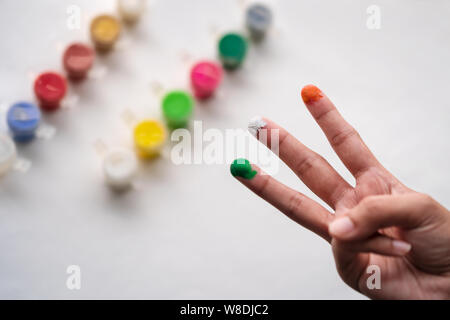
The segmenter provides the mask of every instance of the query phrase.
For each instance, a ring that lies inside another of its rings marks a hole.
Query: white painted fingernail
[[[343,218],[338,218],[330,224],[329,231],[333,236],[344,237],[355,229],[355,226],[352,220],[348,217],[341,217]]]
[[[255,117],[253,117],[249,122],[248,126],[248,130],[253,136],[257,138],[258,133],[260,129],[264,128],[267,124],[260,115]]]
[[[406,254],[407,253],[411,250],[412,246],[408,243],[403,241],[397,240],[393,240],[392,244],[394,251],[402,255]]]

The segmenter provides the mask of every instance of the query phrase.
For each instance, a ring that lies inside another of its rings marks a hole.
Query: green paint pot
[[[249,161],[241,158],[242,159],[237,159],[231,164],[230,169],[231,174],[235,177],[241,177],[245,179],[249,180],[253,179],[256,175],[257,171],[253,170],[251,165]]]
[[[239,68],[242,64],[245,59],[247,51],[248,46],[247,41],[244,37],[236,33],[228,33],[223,36],[220,40],[218,45],[219,57],[222,63],[224,68],[228,70],[233,70]]]
[[[174,129],[186,127],[193,111],[194,102],[190,94],[186,92],[182,91],[171,91],[165,95],[162,101],[162,108],[163,114],[169,128]]]

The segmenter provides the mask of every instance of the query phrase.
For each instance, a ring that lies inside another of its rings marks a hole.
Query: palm
[[[360,276],[357,280],[358,287],[354,288],[370,298],[397,299],[402,299],[413,298],[417,299],[424,296],[420,287],[420,283],[418,283],[416,277],[410,269],[411,267],[405,257],[387,257],[371,253],[359,253],[355,260],[359,260],[367,265],[361,271],[362,274],[366,268],[371,265],[379,266],[380,270],[385,270],[383,276],[382,287],[383,291],[371,289],[370,290],[367,284],[367,278],[364,276]],[[348,279],[353,280],[352,275],[346,272],[346,270],[341,270],[343,279],[348,283]]]
[[[388,299],[422,298],[434,293],[428,289],[436,286],[441,279],[434,275],[420,270],[430,271],[435,263],[442,261],[427,250],[421,251],[419,255],[400,257],[391,257],[370,253],[362,253],[340,252],[342,250],[331,242],[337,259],[336,263],[340,274],[347,284],[369,297]],[[390,174],[383,170],[373,169],[364,173],[357,179],[354,191],[347,194],[337,206],[356,204],[368,197],[376,195],[392,195],[410,193],[415,193],[399,182]],[[379,232],[393,238],[407,237],[413,245],[427,241],[426,233],[406,234],[396,227],[382,229]],[[375,265],[384,271],[383,276],[382,291],[370,289],[367,283],[368,274],[364,271],[371,265]],[[436,243],[429,246],[440,245]]]
[[[383,295],[387,292],[391,292],[394,299],[396,292],[411,292],[418,287],[414,277],[410,272],[406,259],[402,257],[388,257],[371,253],[361,253],[339,252],[340,248],[334,248],[337,259],[336,264],[341,275],[345,282],[355,289],[370,297],[377,298],[378,291],[369,289],[367,285],[367,274],[364,273],[368,266],[373,265],[379,266],[383,270],[388,270],[388,274],[384,274],[383,288],[384,290]],[[342,207],[350,209],[367,197],[375,195],[390,195],[390,194],[411,192],[389,175],[386,178],[386,173],[375,169],[366,172],[356,179],[356,185],[352,192],[347,193],[337,205],[337,208]],[[393,237],[398,236],[398,230],[392,228],[389,230],[384,230],[384,233]],[[405,286],[409,287],[399,291],[399,286]],[[382,296],[386,298],[390,297]]]

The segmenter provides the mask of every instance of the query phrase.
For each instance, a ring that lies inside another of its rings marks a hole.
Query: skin
[[[286,186],[267,174],[263,175],[257,166],[251,165],[258,173],[252,180],[235,177],[242,183],[296,222],[319,235],[331,244],[338,272],[345,283],[371,299],[450,299],[450,212],[429,196],[412,190],[405,186],[381,165],[352,126],[345,121],[331,101],[316,86],[308,85],[302,91],[302,97],[308,109],[325,134],[334,150],[356,180],[355,187],[346,182],[324,158],[308,148],[283,129],[268,119],[264,119],[268,124],[262,129],[279,131],[279,156],[314,193],[330,206],[331,211],[301,193]],[[366,272],[369,265],[377,265],[381,272],[381,289],[368,289],[367,280],[372,274]],[[271,147],[271,133],[267,131],[267,146]]]

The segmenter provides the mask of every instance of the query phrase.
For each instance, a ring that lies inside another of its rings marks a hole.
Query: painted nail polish
[[[249,161],[241,158],[242,159],[237,159],[231,164],[230,168],[231,174],[235,177],[240,177],[249,180],[253,179],[256,175],[257,171],[253,170],[253,169]]]
[[[320,89],[313,85],[307,85],[302,89],[301,93],[303,101],[307,104],[313,103],[319,100],[323,97],[323,94]]]
[[[261,116],[256,116],[249,121],[248,126],[248,130],[253,136],[257,138],[258,136],[259,131],[267,125],[267,124]]]

